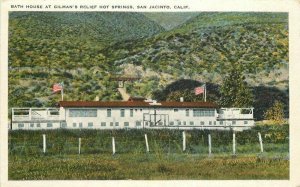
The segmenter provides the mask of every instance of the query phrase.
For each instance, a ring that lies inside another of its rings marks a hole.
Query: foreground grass
[[[68,180],[114,180],[129,179],[138,180],[183,179],[289,179],[289,161],[283,156],[276,157],[265,155],[258,156],[254,155],[239,155],[236,157],[220,155],[216,155],[209,157],[197,154],[158,154],[152,153],[150,154],[118,154],[114,156],[110,154],[95,154],[73,155],[41,155],[33,157],[19,157],[11,156],[9,159],[9,180]]]

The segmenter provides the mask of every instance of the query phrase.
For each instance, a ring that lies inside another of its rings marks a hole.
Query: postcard
[[[173,0],[161,2],[149,1],[136,2],[128,0],[124,1],[22,1],[6,0],[1,5],[1,154],[1,186],[60,186],[67,185],[112,186],[116,185],[129,186],[185,185],[194,186],[204,185],[211,186],[300,186],[299,175],[299,129],[298,125],[299,89],[298,85],[300,26],[300,1],[258,1],[254,0],[236,1],[187,1],[181,2]]]

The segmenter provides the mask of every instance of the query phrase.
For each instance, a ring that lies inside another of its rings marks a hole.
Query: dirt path
[[[118,88],[118,90],[120,93],[123,99],[123,101],[127,101],[128,100],[130,96],[126,91],[124,88]]]

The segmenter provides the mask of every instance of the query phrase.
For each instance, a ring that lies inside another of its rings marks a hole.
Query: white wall
[[[145,114],[146,120],[149,119],[149,114],[153,115],[152,121],[153,123],[154,110],[156,110],[156,121],[160,121],[160,115],[163,114],[167,116],[166,126],[169,126],[171,122],[175,123],[171,126],[175,128],[179,126],[182,128],[194,128],[194,127],[206,129],[221,129],[225,126],[225,129],[234,127],[235,126],[239,126],[243,128],[247,128],[250,126],[254,126],[254,120],[248,120],[247,124],[244,123],[245,120],[236,120],[235,124],[232,123],[232,120],[223,121],[223,125],[217,118],[218,115],[216,110],[214,110],[214,116],[194,117],[193,112],[193,108],[189,108],[189,114],[190,115],[186,116],[186,108],[175,108],[178,111],[174,111],[174,108],[163,108],[159,108],[159,106],[151,107],[143,108],[142,107],[130,108],[126,107],[122,108],[111,108],[111,117],[107,117],[107,108],[97,108],[97,117],[70,117],[69,115],[70,113],[69,108],[60,108],[60,114],[59,119],[62,121],[53,121],[52,119],[48,119],[48,122],[52,122],[53,126],[51,127],[47,127],[47,121],[40,123],[40,127],[36,127],[38,122],[34,121],[13,121],[12,126],[12,130],[21,129],[25,130],[30,129],[48,129],[61,128],[61,122],[66,121],[67,127],[63,128],[74,129],[82,128],[101,129],[114,129],[125,128],[124,122],[128,122],[129,124],[127,128],[153,128],[153,126],[146,126],[146,122],[143,122]],[[125,109],[125,116],[121,118],[120,111],[121,109]],[[23,123],[25,127],[19,128],[18,126],[19,123]],[[141,126],[137,127],[136,123],[138,120],[141,124]],[[133,116],[130,116],[130,109],[133,109]],[[88,123],[93,123],[93,127],[89,127]],[[102,122],[106,122],[105,126],[100,125]],[[30,123],[34,123],[34,127],[30,127]],[[157,124],[157,128],[164,127]],[[73,123],[75,123],[77,127],[73,127]],[[71,108],[72,109],[83,109],[83,108]],[[115,126],[118,121],[119,126]],[[78,126],[82,122],[82,127]],[[191,122],[195,123],[192,125],[189,123]],[[95,108],[89,108],[91,109],[95,109]],[[88,108],[84,108],[85,109],[90,109]]]

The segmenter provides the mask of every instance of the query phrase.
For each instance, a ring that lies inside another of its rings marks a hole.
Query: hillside
[[[151,18],[139,13],[11,13],[10,17],[9,64],[9,106],[52,106],[59,100],[60,96],[51,94],[51,87],[54,83],[64,81],[66,100],[93,100],[97,96],[102,100],[112,100],[121,99],[121,95],[117,91],[117,83],[110,80],[116,74],[137,76],[142,77],[140,81],[126,84],[127,90],[131,95],[138,95],[146,97],[167,98],[170,93],[164,90],[178,80],[196,80],[200,86],[202,82],[211,83],[215,89],[222,84],[223,79],[233,64],[240,64],[249,84],[255,92],[259,90],[273,90],[271,94],[254,93],[256,97],[254,104],[259,105],[257,95],[276,95],[280,98],[288,98],[288,15],[284,13],[201,13],[193,15],[190,19],[178,21],[171,24],[168,31],[161,27],[170,20],[171,16],[164,17],[163,21],[159,22],[157,18],[163,14],[157,15]],[[262,111],[274,101],[275,97],[270,97],[265,106],[259,106]],[[288,109],[288,99],[281,99],[285,104]],[[214,92],[214,98],[218,103],[218,93]]]
[[[161,77],[158,85],[162,88],[173,81],[179,78],[185,78],[220,84],[233,63],[238,63],[242,65],[244,73],[247,77],[247,81],[253,86],[265,85],[266,86],[274,86],[282,90],[287,90],[288,86],[288,26],[286,14],[256,13],[249,14],[235,13],[214,13],[212,14],[204,13],[190,20],[185,24],[173,30],[162,33],[154,37],[138,43],[121,43],[106,49],[107,58],[117,66],[121,66],[124,72],[129,73],[128,68],[132,63],[135,68],[137,73],[149,77]],[[129,68],[130,72],[134,72],[134,68]]]
[[[12,12],[9,16],[9,23],[10,39],[9,43],[10,63],[10,67],[24,67],[45,66],[49,63],[55,62],[55,65],[64,66],[66,63],[73,62],[77,65],[83,66],[90,63],[96,63],[96,60],[102,60],[103,55],[98,52],[105,47],[121,41],[132,40],[137,40],[149,37],[165,30],[162,27],[141,14],[135,13],[101,12]]]
[[[183,24],[187,21],[200,14],[199,12],[145,12],[144,15],[149,18],[163,27],[167,30],[170,30],[175,28]]]

